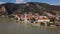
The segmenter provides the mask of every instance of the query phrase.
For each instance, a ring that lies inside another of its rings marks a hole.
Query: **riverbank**
[[[18,21],[15,18],[10,18],[10,17],[0,17],[0,23],[9,23],[10,22],[11,23],[11,22],[16,22],[16,23],[25,23],[25,21]],[[40,24],[40,23],[31,23],[31,22],[26,22],[26,24],[31,24],[32,26],[39,26],[40,27],[40,26],[45,26],[44,24]],[[51,25],[47,27],[60,27],[60,26],[56,26],[56,25]],[[47,26],[47,25],[46,25]]]

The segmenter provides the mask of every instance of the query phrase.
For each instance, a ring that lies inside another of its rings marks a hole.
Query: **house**
[[[27,15],[27,19],[30,20],[32,17],[32,15]]]
[[[38,22],[50,22],[50,21],[47,16],[40,16],[37,21]]]

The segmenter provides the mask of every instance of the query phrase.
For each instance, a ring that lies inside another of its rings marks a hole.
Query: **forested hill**
[[[1,10],[2,6],[5,6],[5,8],[8,14],[17,13],[21,13],[28,12],[26,13],[30,12],[35,13],[43,14],[43,12],[48,12],[53,14],[58,13],[56,14],[60,14],[60,6],[56,5],[52,5],[44,3],[32,2],[26,2],[28,3],[24,3],[18,4],[10,3],[0,4],[0,10]],[[0,11],[0,12],[1,12],[1,11]]]

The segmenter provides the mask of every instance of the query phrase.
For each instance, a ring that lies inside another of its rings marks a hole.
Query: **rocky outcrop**
[[[0,15],[6,15],[7,14],[5,6],[1,6],[0,9]]]

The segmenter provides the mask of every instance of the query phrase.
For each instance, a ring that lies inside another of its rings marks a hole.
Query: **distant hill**
[[[56,5],[56,6],[44,3],[32,2],[26,2],[28,3],[23,3],[19,4],[9,3],[2,4],[1,3],[0,8],[3,6],[5,6],[6,10],[8,14],[17,13],[22,13],[26,12],[29,13],[27,12],[37,13],[41,14],[41,15],[45,13],[43,12],[48,12],[52,14],[60,14],[60,6]]]

